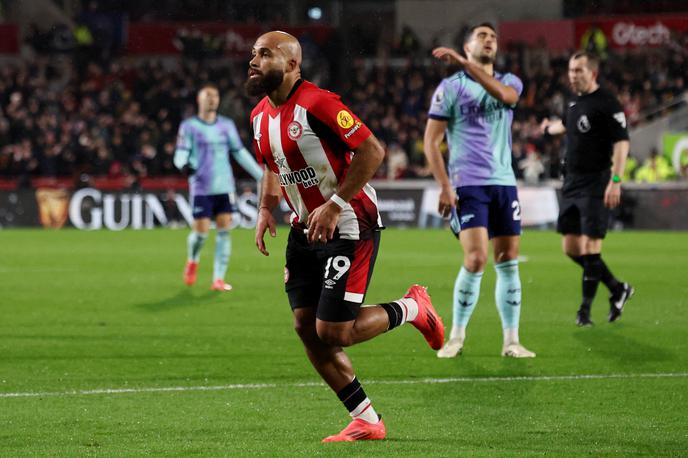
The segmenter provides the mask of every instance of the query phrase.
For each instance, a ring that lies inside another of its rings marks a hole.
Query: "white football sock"
[[[518,328],[503,328],[503,336],[504,346],[506,346],[519,343],[519,337]]]
[[[365,421],[371,424],[377,424],[379,421],[379,417],[372,405],[370,399],[366,397],[366,399],[359,404],[350,414],[353,419],[360,419]]]
[[[416,301],[412,298],[408,297],[404,297],[404,298],[394,301],[401,306],[404,316],[402,320],[402,324],[408,321],[413,321],[417,317],[418,311],[418,305]]]

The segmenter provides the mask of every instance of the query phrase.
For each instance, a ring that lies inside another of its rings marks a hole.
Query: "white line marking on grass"
[[[431,378],[399,380],[365,380],[364,384],[403,385],[430,384],[513,382],[530,381],[565,381],[588,380],[671,378],[688,378],[688,372],[675,373],[603,374],[521,376],[467,377]],[[296,383],[233,384],[210,386],[145,387],[135,388],[110,388],[87,390],[76,390],[57,392],[16,392],[0,393],[0,398],[41,397],[59,397],[110,394],[129,394],[167,392],[209,391],[254,390],[281,388],[322,387],[326,385],[322,382],[300,382]]]

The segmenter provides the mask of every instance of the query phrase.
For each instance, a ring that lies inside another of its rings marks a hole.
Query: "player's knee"
[[[326,326],[322,326],[317,328],[317,334],[321,341],[328,345],[333,346],[347,347],[352,345],[353,341],[351,333],[347,330],[334,329]]]
[[[470,252],[465,255],[464,264],[467,270],[474,273],[483,271],[487,262],[487,254],[480,251],[476,251],[474,252]]]
[[[318,340],[318,335],[316,332],[314,324],[312,321],[298,320],[298,319],[294,321],[294,329],[297,334],[302,341],[306,344],[311,341]]]

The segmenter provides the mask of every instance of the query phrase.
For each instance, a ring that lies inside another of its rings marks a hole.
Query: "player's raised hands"
[[[464,66],[467,62],[466,58],[462,56],[455,50],[451,48],[445,47],[438,47],[432,50],[432,55],[436,58],[450,64]]]
[[[258,249],[264,256],[269,256],[264,240],[264,235],[267,229],[273,239],[276,235],[276,223],[274,217],[271,212],[267,207],[260,207],[256,227],[255,243]]]

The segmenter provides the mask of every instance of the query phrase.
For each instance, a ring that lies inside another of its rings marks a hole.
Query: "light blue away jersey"
[[[447,121],[446,135],[449,148],[448,173],[453,187],[483,185],[503,185],[512,186],[516,184],[515,177],[511,166],[512,142],[511,129],[514,106],[508,106],[493,97],[476,81],[464,71],[460,71],[441,81],[433,96],[429,113],[429,118]],[[501,74],[495,72],[494,77],[503,84],[514,88],[520,96],[523,88],[521,80],[511,73]]]
[[[234,193],[236,189],[229,156],[230,154],[255,180],[260,180],[262,176],[262,169],[243,145],[240,138],[234,120],[219,115],[213,124],[209,124],[195,116],[182,122],[179,129],[174,160],[175,166],[181,170],[186,164],[196,171],[189,179],[189,187],[191,195],[209,195]]]

